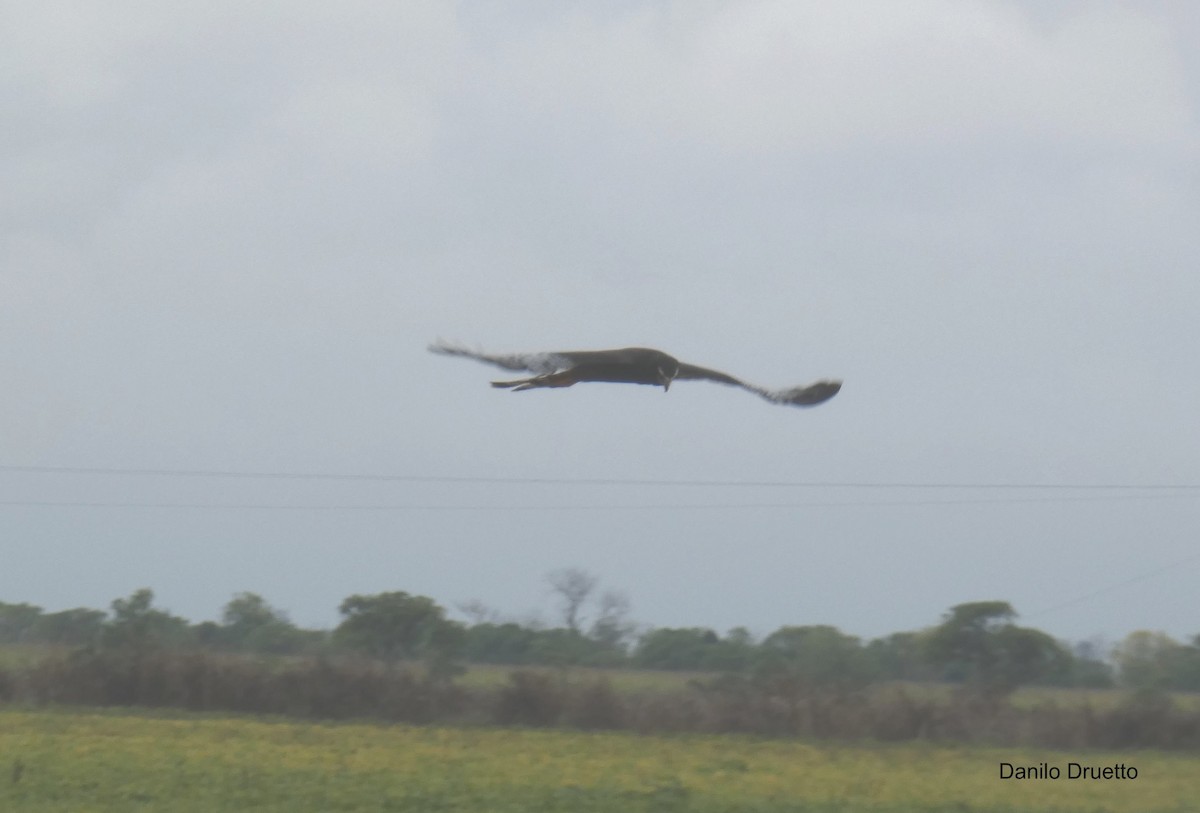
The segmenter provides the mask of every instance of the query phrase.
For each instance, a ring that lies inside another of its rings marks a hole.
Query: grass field
[[[1195,811],[1200,797],[1200,760],[1193,755],[1150,752],[1070,754],[1022,750],[917,746],[835,746],[729,737],[654,737],[550,731],[393,727],[358,724],[329,725],[254,719],[168,716],[80,711],[24,711],[0,710],[0,810],[9,811],[467,811],[570,811],[580,813],[607,811],[864,811],[871,813],[913,811],[1056,811],[1152,813]],[[1093,765],[1124,763],[1139,769],[1137,780],[1067,780],[1069,761]],[[1000,780],[1001,761],[1027,766],[1045,762],[1062,767],[1060,780]]]

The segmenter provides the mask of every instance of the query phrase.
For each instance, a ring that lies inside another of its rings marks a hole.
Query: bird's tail
[[[481,350],[473,350],[461,345],[438,340],[427,347],[429,351],[441,355],[465,357],[514,371],[527,371],[539,374],[548,374],[569,366],[569,362],[557,354],[549,353],[539,353],[494,355],[485,353]]]

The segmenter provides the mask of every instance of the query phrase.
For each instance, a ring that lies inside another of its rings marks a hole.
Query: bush
[[[496,699],[495,710],[495,720],[502,725],[520,725],[540,727],[551,726],[557,723],[565,706],[563,692],[558,681],[547,674],[529,671],[514,671],[509,676],[509,685],[501,689]]]
[[[389,722],[498,724],[540,727],[567,726],[590,730],[627,729],[645,733],[741,733],[761,736],[848,740],[963,742],[1062,748],[1200,748],[1200,712],[1182,709],[1164,692],[1152,689],[1134,693],[1112,708],[1097,709],[1087,702],[1044,702],[1033,708],[1015,707],[1006,697],[966,690],[947,694],[897,687],[854,688],[816,685],[778,675],[731,675],[693,682],[678,691],[617,692],[604,678],[573,686],[563,673],[514,670],[504,685],[464,690],[447,677],[373,660],[317,658],[269,660],[204,650],[88,649],[50,655],[30,666],[0,668],[0,702],[89,706],[137,706],[209,712],[285,715],[314,719],[372,719]]]

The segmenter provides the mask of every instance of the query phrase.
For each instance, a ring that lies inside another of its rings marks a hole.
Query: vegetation
[[[30,705],[136,706],[333,719],[365,718],[395,722],[489,724],[651,732],[736,733],[836,740],[951,741],[1056,747],[1200,748],[1200,711],[1168,692],[1200,688],[1200,638],[1182,645],[1159,633],[1135,632],[1114,649],[1112,665],[1084,649],[1072,649],[1040,631],[1016,625],[1013,607],[997,600],[953,606],[936,626],[865,642],[827,625],[787,625],[757,641],[743,628],[722,635],[705,628],[647,629],[636,635],[624,597],[611,592],[596,595],[597,580],[568,569],[550,575],[560,599],[563,625],[551,628],[502,620],[475,603],[467,612],[475,623],[459,623],[431,598],[398,591],[349,597],[340,605],[341,623],[331,631],[298,629],[283,613],[252,592],[236,594],[216,621],[193,624],[156,606],[148,588],[114,601],[108,613],[82,608],[49,614],[29,604],[0,604],[0,701]],[[1117,685],[1130,689],[1114,701],[1028,695],[1012,701],[1021,686],[1105,688]],[[460,679],[466,662],[491,666],[489,680]]]
[[[830,626],[784,626],[757,642],[743,627],[722,635],[708,628],[652,628],[640,630],[628,617],[628,600],[613,590],[596,595],[597,579],[571,568],[549,574],[548,581],[560,600],[561,627],[504,621],[475,601],[462,608],[474,623],[454,622],[433,599],[398,591],[347,597],[339,607],[343,621],[332,631],[300,629],[261,596],[247,592],[236,594],[222,611],[220,620],[193,624],[153,605],[153,592],[146,588],[112,602],[109,613],[83,607],[48,613],[33,605],[0,602],[0,646],[48,646],[133,651],[196,649],[272,656],[358,654],[386,662],[419,660],[452,675],[455,662],[520,666],[596,666],[763,675],[767,673],[807,684],[855,684],[888,681],[944,681],[977,693],[1003,696],[1023,685],[1039,685],[1200,691],[1200,636],[1182,644],[1160,633],[1135,632],[1113,649],[1111,663],[1093,646],[1070,647],[1038,630],[1015,625],[1016,611],[1006,602],[986,600],[952,607],[937,626],[863,642]],[[596,604],[590,625],[587,609]]]
[[[1174,813],[1189,809],[1200,795],[1200,775],[1191,756],[1159,753],[1059,752],[937,747],[924,745],[852,747],[730,737],[662,737],[525,730],[317,724],[261,720],[15,711],[0,711],[0,809],[27,811],[290,811],[378,810],[627,812],[842,811],[905,813],[910,811]],[[1132,781],[1001,781],[998,766],[1005,761],[1022,765],[1084,763],[1136,766],[1140,778]]]
[[[402,592],[389,592],[371,596],[354,595],[346,599],[339,608],[344,620],[334,632],[334,641],[350,651],[358,651],[389,664],[424,659],[436,677],[449,677],[457,671],[453,661],[463,645],[464,633],[462,625],[446,619],[444,610],[431,599]]]
[[[930,663],[940,669],[944,678],[962,682],[978,693],[1006,695],[1021,683],[1042,682],[1052,678],[1061,679],[1068,674],[1073,659],[1069,652],[1048,635],[1037,630],[1019,627],[1011,622],[1017,614],[1007,602],[989,601],[958,605],[951,609],[940,626],[931,631],[926,642],[926,657]]]
[[[832,741],[951,742],[1057,748],[1155,747],[1173,749],[1200,749],[1200,709],[1188,708],[1163,692],[1144,692],[1113,700],[1035,698],[1016,703],[973,694],[891,684],[862,686],[814,685],[785,672],[695,678],[680,686],[620,687],[597,673],[577,675],[557,669],[518,670],[484,684],[461,684],[435,670],[363,659],[313,657],[264,660],[241,655],[196,651],[79,650],[49,656],[31,666],[0,670],[0,702],[30,708],[67,706],[172,708],[209,713],[252,713],[321,720],[369,719],[399,723],[559,727],[586,730],[628,730],[646,733],[735,733]]]

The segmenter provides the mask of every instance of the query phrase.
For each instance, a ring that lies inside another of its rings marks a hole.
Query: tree
[[[565,628],[555,628],[536,631],[529,650],[529,662],[534,663],[562,667],[593,663],[604,658],[596,643],[578,633]]]
[[[730,629],[726,634],[724,640],[730,643],[738,646],[753,647],[755,643],[753,634],[744,626],[739,626]]]
[[[943,678],[963,683],[973,691],[988,695],[1002,695],[1011,692],[1019,685],[1069,673],[1072,659],[1069,651],[1043,632],[1014,625],[1015,611],[1006,601],[984,601],[956,605],[946,614],[942,623],[926,637],[926,654],[930,662],[941,670]]]
[[[1105,655],[1111,648],[1098,638],[1079,642],[1074,645],[1071,653],[1073,657],[1069,678],[1064,685],[1089,688],[1110,688],[1115,685],[1114,669],[1105,659]]]
[[[125,649],[138,653],[166,646],[178,645],[188,640],[189,628],[186,620],[153,607],[153,591],[148,588],[143,588],[136,591],[127,598],[114,600],[111,605],[112,617],[102,631],[101,642],[105,647]]]
[[[602,647],[620,658],[625,657],[628,640],[633,636],[636,625],[629,620],[631,603],[625,594],[615,591],[608,591],[601,595],[597,617],[590,630],[589,637]]]
[[[107,614],[102,611],[84,608],[76,608],[53,613],[42,614],[37,620],[31,633],[31,637],[42,643],[75,646],[93,645],[99,640]]]
[[[226,605],[222,614],[222,626],[218,636],[222,643],[233,648],[261,652],[280,654],[298,651],[304,644],[304,634],[293,625],[284,612],[271,606],[258,594],[247,592],[237,593]]]
[[[1009,625],[997,630],[995,643],[998,654],[997,658],[995,683],[1001,686],[1015,686],[1032,683],[1062,683],[1067,681],[1072,673],[1074,659],[1069,650],[1060,644],[1051,636],[1039,630]]]
[[[869,663],[858,638],[843,633],[835,627],[827,625],[785,626],[769,635],[762,643],[756,668],[760,675],[779,677],[803,687],[835,687],[844,689],[865,684],[870,676]]]
[[[1172,660],[1171,669],[1171,684],[1174,688],[1187,691],[1200,691],[1200,635],[1195,635],[1189,643],[1180,647]]]
[[[456,604],[456,608],[467,617],[472,625],[493,624],[500,624],[500,614],[477,598]]]
[[[470,662],[485,663],[520,664],[528,662],[532,646],[537,634],[534,630],[510,622],[505,624],[485,623],[478,623],[465,630],[464,655]]]
[[[633,656],[634,663],[641,668],[673,670],[698,670],[708,668],[711,655],[722,643],[713,630],[701,628],[661,628],[649,631],[640,638]]]
[[[871,664],[872,671],[876,679],[889,680],[929,680],[932,676],[926,652],[926,646],[923,634],[914,632],[897,632],[884,637],[870,641],[865,648],[865,652]]]
[[[0,602],[0,643],[21,643],[26,640],[42,613],[42,608],[25,603],[15,604]]]
[[[1179,659],[1180,644],[1165,633],[1141,630],[1130,633],[1114,648],[1113,657],[1118,666],[1121,684],[1130,688],[1143,690],[1164,689],[1170,687],[1173,664]]]
[[[546,577],[553,591],[560,596],[564,624],[573,633],[580,633],[580,618],[582,607],[598,585],[598,577],[577,568],[565,568],[548,573]]]
[[[1174,690],[1193,691],[1200,690],[1200,635],[1194,636],[1189,643],[1183,644],[1160,632],[1138,631],[1128,635],[1114,650],[1114,658],[1118,665],[1122,685],[1141,690]]]
[[[222,613],[222,622],[225,627],[237,631],[248,631],[268,624],[287,621],[286,615],[272,607],[259,595],[251,592],[242,592],[236,594],[225,606]]]
[[[942,624],[933,630],[930,636],[926,638],[927,654],[931,662],[942,667],[944,677],[951,680],[984,683],[994,674],[996,654],[992,635],[1017,615],[1009,603],[1001,601],[983,601],[956,605],[944,615]]]
[[[723,638],[719,639],[718,644],[708,652],[703,663],[703,668],[733,672],[741,672],[749,668],[757,651],[753,636],[745,627],[738,626],[729,630]]]
[[[460,650],[465,637],[462,625],[445,619],[445,610],[429,598],[396,591],[367,596],[353,595],[344,600],[339,608],[343,620],[333,633],[335,641],[346,647],[363,651],[372,656],[391,662],[405,659],[450,657]]]

